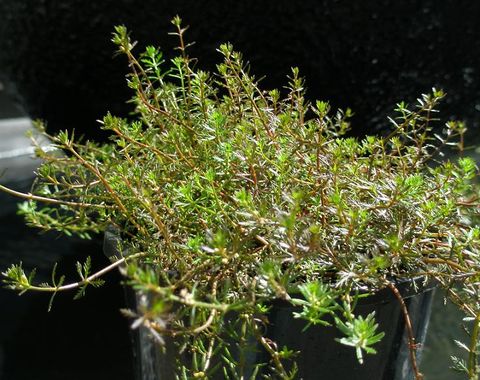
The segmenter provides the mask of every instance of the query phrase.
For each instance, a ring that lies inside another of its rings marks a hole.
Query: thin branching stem
[[[99,278],[113,270],[123,265],[128,261],[147,255],[143,252],[139,252],[122,258],[105,267],[81,281],[68,284],[56,287],[57,286],[33,286],[35,285],[28,286],[27,290],[32,290],[34,291],[54,293],[76,289],[86,285],[91,284],[95,280]]]
[[[103,209],[108,208],[112,208],[111,206],[99,203],[96,203],[74,202],[62,200],[35,195],[31,193],[25,193],[14,190],[7,187],[3,185],[0,185],[0,190],[11,195],[24,199],[32,201],[37,201],[50,204],[68,206],[76,208],[101,208]]]
[[[423,380],[423,376],[420,372],[418,367],[416,355],[417,346],[415,337],[408,309],[402,296],[396,286],[392,283],[388,281],[387,286],[393,293],[400,305],[403,315],[409,343],[408,345],[410,356],[411,363],[415,378],[415,380]]]

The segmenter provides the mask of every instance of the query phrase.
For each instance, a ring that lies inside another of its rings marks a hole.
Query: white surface
[[[0,120],[0,183],[4,183],[21,181],[34,177],[34,170],[38,168],[40,161],[33,158],[33,148],[30,139],[25,135],[28,130],[32,128],[30,119],[24,118],[7,119]]]

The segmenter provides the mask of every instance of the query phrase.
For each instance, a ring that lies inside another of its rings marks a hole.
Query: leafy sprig
[[[477,168],[473,160],[465,156],[456,162],[441,160],[444,149],[453,146],[463,149],[465,125],[451,120],[443,125],[443,133],[438,133],[437,107],[446,94],[436,89],[421,96],[413,106],[400,102],[384,135],[349,138],[351,110],[332,111],[328,101],[309,102],[305,97],[305,82],[294,67],[283,91],[262,89],[239,53],[228,43],[217,49],[223,59],[214,74],[200,70],[189,52],[180,18],[173,19],[179,55],[168,63],[160,50],[152,46],[136,56],[129,32],[122,26],[116,27],[112,40],[129,61],[128,85],[134,92],[135,120],[127,120],[108,114],[101,120],[101,127],[112,134],[108,144],[79,141],[68,131],[51,137],[40,122],[37,130],[50,139],[56,149],[43,149],[34,138],[38,154],[44,161],[32,192],[24,195],[1,186],[3,190],[27,200],[20,209],[29,224],[45,230],[54,230],[86,238],[113,225],[118,229],[124,252],[109,266],[92,274],[90,260],[76,266],[81,281],[64,286],[64,279],[53,276],[52,284],[35,285],[18,264],[3,272],[7,285],[22,292],[33,290],[53,292],[76,289],[81,296],[88,285],[100,285],[100,277],[110,270],[121,267],[128,286],[148,296],[149,303],[140,310],[130,311],[135,327],[144,326],[161,339],[171,337],[195,359],[179,367],[178,378],[208,378],[214,373],[223,373],[225,377],[254,378],[268,373],[287,380],[298,376],[294,353],[270,340],[263,332],[272,302],[279,298],[295,307],[294,316],[305,320],[306,326],[335,324],[345,336],[338,341],[355,349],[358,360],[375,352],[375,344],[383,337],[373,315],[356,315],[355,304],[361,294],[388,288],[397,295],[392,279],[411,280],[420,277],[438,282],[451,300],[473,320],[467,361],[457,360],[457,369],[464,366],[470,378],[476,376],[480,313],[478,280],[480,271],[480,230],[475,226],[478,210]],[[250,364],[245,358],[249,340],[253,340],[269,354],[268,362]],[[230,321],[232,311],[240,316],[237,322]],[[230,337],[237,345],[234,351],[228,342]]]

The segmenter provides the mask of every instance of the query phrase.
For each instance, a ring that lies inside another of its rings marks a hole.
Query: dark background
[[[469,142],[477,142],[480,107],[480,2],[455,0],[413,0],[315,1],[260,0],[224,1],[109,0],[87,2],[79,0],[0,0],[0,76],[7,90],[31,117],[46,119],[51,131],[72,127],[93,138],[99,138],[97,120],[108,111],[118,115],[128,115],[130,108],[124,103],[131,95],[125,84],[126,63],[123,57],[113,58],[114,47],[110,40],[113,25],[126,24],[140,48],[146,44],[160,45],[168,54],[177,41],[166,33],[172,31],[171,18],[178,13],[190,27],[186,38],[196,42],[189,53],[199,58],[199,67],[212,70],[221,57],[214,51],[221,42],[229,41],[243,53],[257,76],[266,76],[262,85],[267,88],[283,88],[291,66],[298,66],[306,79],[309,99],[330,100],[334,107],[351,107],[355,113],[353,125],[357,135],[387,128],[386,117],[400,100],[411,102],[434,86],[449,93],[440,114],[446,119],[452,117],[464,119],[471,128]],[[2,330],[5,355],[5,380],[50,378],[55,379],[130,379],[132,375],[127,324],[117,310],[123,303],[121,286],[110,285],[101,290],[93,290],[86,299],[73,302],[66,296],[60,297],[51,313],[46,314],[47,298],[40,295],[23,297],[20,301],[10,293],[1,297]],[[65,242],[55,236],[38,241],[37,236],[21,227],[21,221],[10,214],[0,220],[2,237],[9,261],[20,258],[33,266],[41,256],[40,274],[46,276],[49,264],[60,258],[62,269],[68,270],[73,262],[91,254],[98,267],[105,263],[99,242]],[[118,280],[117,274],[112,274],[114,285]]]
[[[355,127],[362,132],[385,126],[385,117],[401,99],[411,101],[434,86],[444,89],[449,94],[443,115],[464,118],[476,129],[480,103],[479,69],[480,65],[480,2],[465,0],[431,0],[299,1],[277,0],[208,1],[124,0],[88,2],[80,0],[0,0],[0,68],[30,114],[48,120],[52,129],[76,127],[94,136],[96,129],[95,120],[103,116],[108,109],[117,114],[126,114],[125,100],[131,95],[124,84],[126,64],[123,58],[112,59],[114,48],[109,39],[114,25],[125,24],[141,44],[158,44],[168,52],[177,41],[166,33],[172,31],[171,18],[178,13],[190,27],[187,38],[197,42],[190,53],[200,58],[200,67],[212,69],[221,57],[214,51],[221,42],[230,41],[251,62],[252,70],[260,76],[266,76],[264,87],[283,87],[291,66],[299,66],[306,79],[310,99],[329,99],[334,106],[351,107],[356,114]]]

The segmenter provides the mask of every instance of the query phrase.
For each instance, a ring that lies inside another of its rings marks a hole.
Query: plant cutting
[[[75,289],[80,297],[89,286],[101,286],[103,274],[118,267],[125,276],[124,284],[145,300],[123,312],[133,320],[132,327],[145,329],[160,350],[174,351],[174,376],[180,379],[223,378],[237,379],[274,378],[286,379],[319,377],[296,364],[309,348],[293,349],[269,336],[277,307],[286,309],[293,324],[301,322],[305,334],[320,326],[340,332],[336,343],[328,351],[346,345],[359,363],[368,363],[385,335],[373,312],[359,313],[361,304],[384,291],[396,301],[408,339],[409,358],[416,380],[423,378],[416,362],[417,346],[406,301],[405,284],[419,292],[433,282],[465,313],[466,339],[466,358],[454,358],[454,367],[471,379],[477,378],[480,313],[478,278],[480,271],[480,230],[475,224],[478,212],[477,167],[472,159],[442,160],[442,150],[455,145],[463,152],[465,128],[461,122],[448,121],[438,135],[437,107],[445,93],[435,90],[422,96],[413,107],[399,102],[385,134],[360,138],[348,137],[350,110],[333,112],[326,101],[307,102],[304,81],[294,67],[283,90],[264,90],[229,43],[217,49],[223,58],[214,74],[198,69],[196,60],[190,57],[179,17],[173,19],[179,54],[167,64],[160,49],[150,46],[137,56],[133,51],[135,45],[124,26],[116,27],[112,40],[129,61],[128,85],[134,92],[135,117],[127,120],[108,114],[101,121],[101,127],[112,134],[107,144],[79,140],[67,131],[51,136],[39,121],[36,129],[51,140],[55,149],[45,149],[31,136],[43,163],[31,193],[19,193],[2,186],[2,190],[26,199],[19,209],[31,226],[86,238],[105,231],[116,236],[111,265],[91,274],[90,257],[76,267],[81,280],[69,284],[53,270],[51,283],[36,284],[33,273],[26,273],[19,263],[2,273],[8,286],[21,292],[36,291],[56,293]]]

